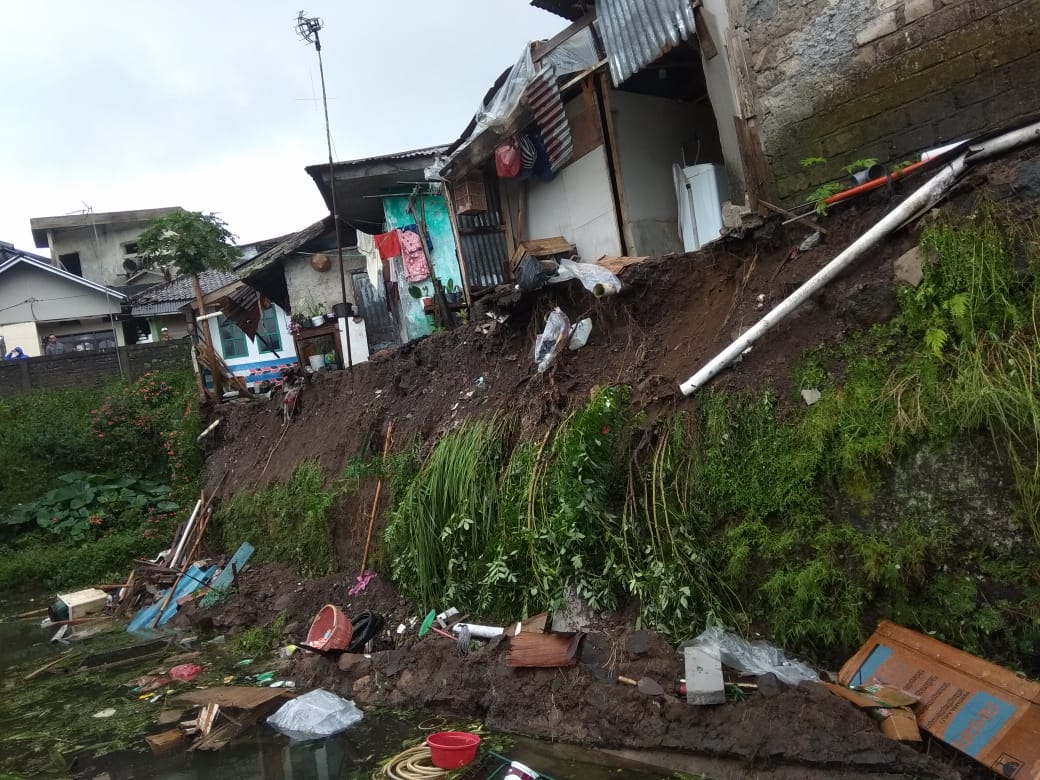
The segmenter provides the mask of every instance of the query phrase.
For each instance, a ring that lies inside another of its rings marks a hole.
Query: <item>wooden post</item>
[[[444,185],[444,195],[449,214],[449,223],[451,227],[456,248],[456,259],[461,275],[463,290],[467,303],[472,303],[471,288],[462,247],[461,236],[457,222],[456,206],[451,183],[446,181]]]
[[[215,354],[209,332],[208,321],[203,320],[199,325],[200,331],[200,339],[203,345],[203,362],[209,369],[213,378],[215,399],[219,400],[223,394],[223,387],[222,376],[216,365],[214,358]],[[193,278],[198,316],[205,315],[205,306],[198,274],[196,273]]]
[[[380,497],[382,485],[382,477],[380,477],[377,483],[376,491],[372,507],[361,567],[359,574],[359,580],[364,574],[373,531],[375,517]],[[394,426],[394,419],[389,420],[383,451],[383,460],[385,461],[392,443],[392,434]]]

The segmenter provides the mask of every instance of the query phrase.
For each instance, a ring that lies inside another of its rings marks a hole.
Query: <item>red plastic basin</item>
[[[478,735],[466,732],[438,732],[429,736],[426,741],[431,751],[431,759],[434,765],[443,769],[454,769],[462,767],[472,762],[475,758],[481,739]]]
[[[353,629],[351,622],[340,609],[333,605],[327,604],[321,609],[314,619],[310,627],[305,644],[317,650],[327,651],[340,650],[346,650],[350,643]]]

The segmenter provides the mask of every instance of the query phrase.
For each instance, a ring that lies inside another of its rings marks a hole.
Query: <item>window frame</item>
[[[221,345],[221,351],[224,359],[236,359],[250,356],[247,336],[234,321],[222,315],[218,320],[218,333]],[[241,343],[241,353],[229,354],[229,345],[234,345]]]
[[[283,350],[281,324],[277,309],[273,304],[269,304],[267,308],[263,309],[258,323],[257,330],[258,337],[256,343],[260,355],[278,353]],[[260,337],[264,338],[272,347],[265,346]],[[270,323],[267,321],[270,316]]]

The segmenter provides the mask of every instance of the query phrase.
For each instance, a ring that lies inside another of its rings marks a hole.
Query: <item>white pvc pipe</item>
[[[963,173],[970,164],[1005,152],[1024,144],[1040,140],[1040,121],[977,145],[972,145],[942,169],[936,175],[854,242],[760,320],[680,386],[682,393],[687,397],[703,386],[738,357],[757,340],[803,303],[829,283],[855,261],[914,215],[935,205]]]
[[[486,639],[489,640],[504,634],[504,628],[500,627],[464,623],[460,623],[453,626],[452,631],[459,634],[463,628],[467,628],[472,638]]]
[[[177,568],[178,560],[182,552],[188,537],[193,527],[196,518],[202,505],[202,500],[199,498],[187,522],[183,533],[168,564],[169,568]]]

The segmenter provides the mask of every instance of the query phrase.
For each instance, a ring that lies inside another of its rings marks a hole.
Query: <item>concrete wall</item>
[[[720,54],[710,60],[702,57],[702,61],[710,103],[715,115],[722,153],[729,181],[729,189],[734,202],[743,204],[746,187],[742,160],[734,120],[737,113],[733,81],[729,63],[730,58],[738,54],[729,52],[726,36],[731,23],[726,0],[703,0],[703,15]]]
[[[186,368],[191,366],[189,341],[184,341],[150,345],[133,345],[103,352],[68,353],[63,355],[38,357],[27,360],[0,361],[0,397],[29,393],[35,390],[77,386],[85,384],[101,384],[116,380],[121,376],[120,365],[129,378],[136,378],[149,371],[173,368]]]
[[[422,198],[425,211],[426,228],[433,246],[432,252],[428,252],[433,274],[446,286],[449,280],[461,289],[462,281],[454,236],[446,203],[442,196],[427,196]],[[396,259],[397,277],[402,280],[399,284],[399,321],[403,332],[399,333],[402,343],[432,333],[433,323],[432,315],[425,314],[422,302],[413,298],[408,291],[410,284],[404,281],[403,263]],[[384,198],[384,210],[387,230],[398,228],[415,223],[415,219],[406,212],[407,197]],[[432,296],[434,291],[430,280],[414,284],[423,290],[425,296]]]
[[[709,104],[688,104],[615,90],[610,96],[626,215],[628,220],[624,226],[629,253],[636,255],[657,255],[684,251],[678,230],[678,207],[673,174],[673,164],[682,164],[684,147],[687,163],[723,163],[723,153]]]
[[[9,322],[37,322],[42,323],[95,317],[120,312],[121,301],[56,274],[21,264],[3,274],[0,284],[0,327]]]
[[[123,264],[126,254],[123,244],[136,240],[147,226],[120,227],[109,225],[98,225],[95,232],[94,228],[65,229],[48,233],[51,256],[56,263],[60,255],[75,252],[79,252],[83,277],[100,284],[111,286],[126,284],[127,277],[123,268]]]
[[[1036,111],[1040,103],[1040,0],[808,0],[799,3],[780,0],[748,0],[731,20],[749,44],[760,131],[776,194],[787,203],[799,200],[815,185],[841,175],[841,167],[857,159],[873,157],[891,165],[915,157],[924,149],[1001,126]],[[800,167],[799,160],[813,156],[827,158],[827,165],[807,171]]]
[[[621,244],[611,189],[607,156],[602,145],[563,168],[550,183],[531,178],[527,183],[529,189],[526,220],[523,232],[524,238],[535,239],[561,236],[574,243],[580,256],[587,261],[594,261],[603,256],[621,254]]]
[[[332,261],[330,268],[324,272],[317,271],[311,266],[311,255],[296,255],[285,259],[283,265],[290,304],[294,313],[305,308],[311,303],[323,304],[329,310],[343,299],[337,252],[333,250],[325,253]],[[350,276],[353,271],[364,268],[364,258],[355,251],[349,251],[345,249],[343,253],[347,300],[352,304],[356,302]]]
[[[8,353],[16,347],[21,347],[23,353],[33,357],[43,354],[42,339],[35,322],[23,322],[21,323],[8,323],[0,326],[0,334],[3,338]]]

